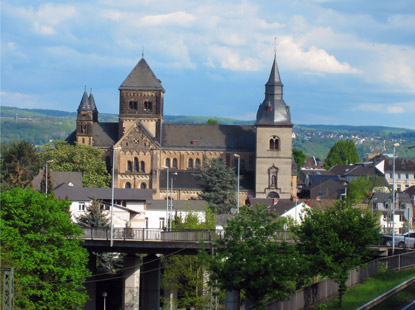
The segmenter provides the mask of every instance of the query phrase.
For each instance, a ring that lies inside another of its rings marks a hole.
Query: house
[[[410,187],[415,185],[415,159],[399,158],[395,158],[395,187],[398,192],[404,191]],[[391,158],[383,157],[377,165],[376,167],[385,175],[386,180],[391,187],[393,183],[393,159]]]
[[[83,184],[82,179],[82,172],[69,172],[53,171],[49,171],[53,189],[63,184],[65,184],[69,186],[82,187]],[[39,191],[41,190],[41,183],[45,173],[43,169],[41,169],[31,182],[31,186],[34,190]]]
[[[371,208],[373,212],[380,212],[379,223],[381,228],[384,233],[392,233],[393,222],[394,220],[395,233],[403,233],[406,220],[405,221],[404,213],[407,208],[412,208],[412,203],[410,198],[407,193],[396,193],[395,207],[393,210],[393,205],[392,200],[393,198],[391,193],[374,193],[371,198],[370,203]],[[395,216],[392,216],[394,212]]]
[[[346,194],[347,182],[337,179],[339,178],[331,176],[328,178],[321,178],[321,180],[315,182],[301,189],[301,191],[298,196],[303,199],[334,199],[336,200],[344,198]]]
[[[164,177],[168,172],[177,174],[177,179],[187,179],[186,185],[173,190],[171,195],[174,200],[188,200],[197,198],[201,190],[195,176],[209,159],[222,159],[227,166],[236,168],[239,161],[242,178],[246,184],[240,189],[239,201],[242,206],[250,194],[260,198],[290,198],[296,195],[297,173],[292,161],[292,127],[290,111],[283,98],[283,88],[277,63],[275,56],[265,88],[265,97],[260,105],[253,104],[253,109],[257,109],[255,125],[249,126],[232,125],[188,124],[167,124],[164,120],[164,99],[165,89],[144,58],[139,61],[119,87],[119,121],[112,124],[98,121],[98,110],[93,94],[84,91],[77,112],[77,124],[76,129],[67,140],[73,143],[88,145],[101,149],[105,152],[104,159],[109,167],[114,166],[116,188],[152,189],[153,199],[163,200],[170,195]]]
[[[114,200],[113,219],[114,227],[121,228],[146,228],[145,214],[147,201],[152,200],[152,191],[147,189],[114,189]],[[71,201],[70,210],[73,222],[77,222],[77,218],[82,215],[87,211],[87,206],[90,206],[94,200],[101,201],[110,218],[112,197],[112,188],[91,188],[70,186],[63,184],[54,189],[55,197],[59,199]]]

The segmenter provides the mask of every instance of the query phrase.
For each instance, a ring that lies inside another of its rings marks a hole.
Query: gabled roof
[[[93,199],[93,198],[101,200],[108,200],[112,198],[112,188],[98,188],[76,187],[65,185],[58,186],[55,190],[55,197],[61,199],[67,199],[71,201],[89,201]],[[142,201],[148,200],[152,199],[152,189],[130,189],[114,188],[114,199],[119,200]]]
[[[49,171],[51,178],[53,188],[55,188],[63,184],[67,184],[65,185],[71,184],[76,187],[82,187],[83,182],[82,181],[82,172],[69,172],[53,171]],[[43,169],[39,171],[38,175],[36,175],[31,183],[31,185],[33,189],[38,191],[40,190],[40,186],[44,174],[44,170]]]
[[[395,161],[395,171],[398,172],[411,172],[415,173],[415,159],[400,158],[396,158]],[[393,160],[394,159],[390,158],[389,159],[385,159],[385,164],[384,168],[385,172],[391,172],[393,169]]]
[[[115,122],[94,122],[93,125],[93,146],[98,147],[105,148],[109,148],[113,146],[118,140],[118,129],[119,123]]]
[[[143,57],[133,69],[124,81],[119,88],[119,90],[156,90],[165,91],[161,84],[161,82],[155,75]]]
[[[173,212],[178,211],[194,211],[192,212],[199,211],[204,211],[205,209],[206,201],[202,200],[173,200]],[[161,210],[165,211],[166,209],[166,200],[152,200],[148,201],[146,206],[147,210]]]
[[[226,125],[190,124],[192,125],[172,124],[163,124],[162,133],[162,147],[202,149],[214,149],[221,150],[225,149],[244,150],[255,150],[256,145],[255,142],[256,136],[254,126]]]
[[[408,188],[403,192],[406,193],[411,197],[415,196],[415,185],[413,186],[412,186]]]

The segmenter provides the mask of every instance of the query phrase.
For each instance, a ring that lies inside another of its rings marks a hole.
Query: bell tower
[[[98,111],[96,107],[94,98],[91,90],[89,98],[85,89],[79,106],[77,112],[76,141],[78,144],[89,145],[91,146],[93,143],[93,123],[98,121]]]
[[[159,79],[155,75],[143,57],[137,64],[124,81],[119,88],[120,93],[119,128],[119,139],[123,136],[125,132],[139,120],[141,121],[151,134],[155,137],[157,141],[160,141],[161,129],[161,125],[163,121],[164,90]]]
[[[256,129],[256,164],[255,187],[255,194],[257,198],[291,198],[292,188],[292,126],[289,107],[285,103],[283,99],[283,89],[275,55],[269,79],[265,86],[265,99],[259,106],[255,125]]]

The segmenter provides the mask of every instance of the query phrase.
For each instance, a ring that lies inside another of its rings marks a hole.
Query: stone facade
[[[113,164],[111,159],[115,158],[115,187],[122,188],[153,189],[153,199],[164,199],[171,196],[176,200],[197,199],[200,189],[193,175],[203,168],[206,160],[220,158],[230,167],[238,167],[236,154],[240,156],[240,170],[242,178],[239,199],[242,206],[249,196],[281,198],[291,198],[296,192],[297,179],[293,169],[292,150],[292,127],[289,110],[282,98],[282,86],[275,58],[267,85],[265,99],[258,109],[255,126],[221,125],[183,125],[165,124],[163,116],[164,104],[164,90],[161,84],[143,58],[139,62],[120,87],[119,123],[98,123],[98,114],[92,94],[88,97],[85,90],[78,112],[75,143],[90,145],[103,149],[105,153],[104,158],[110,168]],[[174,181],[173,189],[166,193],[167,167],[169,167],[169,182]]]

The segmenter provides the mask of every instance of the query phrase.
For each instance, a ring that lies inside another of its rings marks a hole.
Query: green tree
[[[349,139],[345,141],[341,140],[335,143],[333,147],[330,150],[324,164],[325,169],[329,169],[337,164],[345,165],[343,164],[352,164],[358,162],[359,158],[357,150],[355,144],[352,140]]]
[[[235,171],[231,168],[225,165],[222,159],[211,159],[205,165],[205,169],[199,174],[195,175],[201,182],[202,192],[198,197],[206,201],[207,201],[213,212],[220,214],[229,213],[231,208],[236,206],[236,178]]]
[[[54,160],[49,165],[52,170],[57,171],[80,171],[83,175],[83,186],[86,187],[97,187],[95,188],[109,187],[111,181],[111,177],[107,171],[105,162],[102,160],[103,152],[102,150],[89,146],[81,145],[82,144],[71,145],[65,142],[59,141],[55,141],[52,149],[47,150],[43,156],[49,160]]]
[[[292,151],[295,163],[297,164],[298,170],[299,172],[301,168],[302,167],[303,167],[305,163],[306,159],[306,155],[305,154],[301,149],[293,148]]]
[[[187,255],[175,255],[167,257],[163,257],[162,262],[164,270],[161,281],[161,286],[165,292],[177,292],[178,299],[176,304],[177,308],[184,308],[188,309],[192,307],[196,309],[202,309],[206,307],[208,303],[207,295],[205,294],[206,290],[204,278],[206,267],[206,263],[203,257]],[[189,212],[184,216],[175,215],[173,222],[173,230],[192,229],[215,229],[215,223],[214,216],[209,207],[205,206],[205,220],[201,221],[196,213]],[[165,298],[164,303],[166,306],[168,303],[168,298]]]
[[[354,205],[355,204],[360,203],[365,199],[369,198],[369,193],[372,188],[372,182],[369,180],[365,178],[361,177],[358,178],[353,180],[349,182],[347,189],[347,197],[346,197],[349,202]]]
[[[227,290],[236,290],[243,291],[256,307],[262,308],[268,300],[283,300],[296,290],[296,280],[299,274],[300,266],[295,246],[289,244],[282,240],[277,231],[282,230],[283,220],[279,219],[272,213],[267,211],[265,206],[257,206],[256,212],[249,206],[245,206],[240,211],[239,215],[229,221],[225,229],[223,238],[214,243],[215,256],[210,261],[211,281],[218,281],[220,288]]]
[[[216,120],[214,119],[213,119],[208,119],[207,122],[207,124],[212,125],[216,125],[220,123]]]
[[[23,188],[27,186],[38,172],[42,165],[39,157],[33,144],[26,141],[21,141],[10,144],[2,144],[1,151],[1,166],[2,188],[4,190],[17,186]]]
[[[326,276],[334,280],[339,286],[339,303],[342,304],[343,293],[347,290],[346,283],[348,278],[349,270],[361,265],[367,261],[372,254],[372,250],[368,248],[368,245],[377,243],[379,236],[378,229],[375,217],[370,212],[362,214],[359,209],[353,209],[350,205],[343,201],[338,201],[335,206],[330,207],[323,211],[314,209],[306,210],[305,216],[302,219],[302,224],[293,228],[293,230],[298,237],[297,246],[298,250],[305,259],[303,260],[304,274],[309,277],[320,275]]]
[[[6,262],[15,268],[15,304],[18,309],[81,309],[88,297],[83,284],[89,274],[87,267],[88,257],[88,252],[79,245],[81,229],[72,223],[69,214],[69,202],[57,200],[30,189],[12,188],[14,189],[0,193],[1,212],[1,228],[0,235],[2,241],[0,255],[2,265]]]

